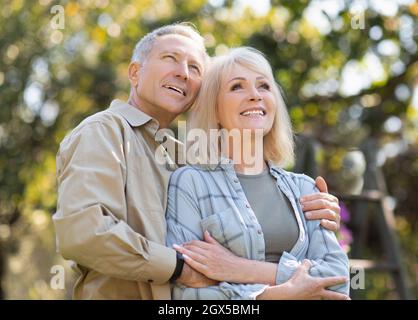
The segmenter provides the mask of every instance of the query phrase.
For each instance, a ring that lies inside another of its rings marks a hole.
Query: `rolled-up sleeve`
[[[176,171],[171,177],[169,186],[167,212],[166,211],[167,227],[167,245],[171,247],[174,244],[181,244],[193,240],[203,240],[203,234],[200,222],[202,218],[199,206],[199,197],[205,198],[198,189],[194,187],[196,184],[204,185],[203,182],[199,182],[197,177],[193,177],[193,172],[191,169],[183,168]],[[221,282],[216,286],[212,286],[204,288],[191,288],[176,284],[173,284],[172,298],[176,300],[191,300],[195,299],[208,300],[255,300],[257,296],[263,292],[267,286],[263,284],[238,284],[225,282]]]
[[[313,264],[309,272],[311,276],[320,277],[345,276],[349,280],[349,261],[347,256],[339,244],[334,232],[325,229],[320,225],[320,221],[317,220],[307,221],[307,230],[309,241],[309,246],[305,258],[309,260]],[[291,254],[284,252],[279,262],[276,283],[278,284],[286,282],[294,273],[301,262]],[[301,192],[301,196],[314,193],[319,192],[313,180],[311,181],[306,176],[301,184],[300,188]],[[349,295],[349,282],[329,288],[328,289]]]
[[[58,198],[57,211],[53,217],[57,238],[57,246],[64,258],[72,260],[83,266],[109,276],[134,281],[151,281],[157,284],[167,282],[174,271],[176,262],[175,251],[161,244],[148,240],[142,235],[136,232],[126,223],[127,209],[125,192],[126,164],[123,142],[120,129],[111,123],[91,122],[81,127],[62,141],[57,157]]]

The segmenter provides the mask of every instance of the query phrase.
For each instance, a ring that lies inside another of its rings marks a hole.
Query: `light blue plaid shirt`
[[[246,259],[265,261],[265,244],[262,230],[254,213],[251,208],[237,177],[231,159],[225,163],[214,166],[185,166],[175,171],[170,179],[166,217],[167,221],[167,245],[179,244],[193,240],[203,240],[203,231],[208,230],[212,237],[235,254]],[[291,277],[302,260],[309,259],[312,263],[310,274],[317,277],[342,276],[349,277],[349,269],[348,258],[340,246],[334,233],[323,228],[318,220],[310,221],[305,220],[299,201],[301,196],[318,192],[312,179],[305,175],[288,172],[269,163],[269,172],[277,180],[277,186],[289,200],[295,213],[299,228],[299,238],[290,252],[283,252],[278,264],[276,279],[277,284],[284,283]],[[263,284],[241,284],[222,282],[218,285],[205,288],[191,288],[178,285],[172,285],[172,299],[255,299],[258,294],[262,293],[267,286]],[[349,282],[329,289],[346,294],[349,294]]]

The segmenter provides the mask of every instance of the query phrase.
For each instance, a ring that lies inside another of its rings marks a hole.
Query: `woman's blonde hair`
[[[208,68],[203,79],[199,94],[190,111],[188,122],[189,129],[198,128],[203,129],[209,138],[211,129],[221,129],[217,122],[218,98],[223,78],[230,73],[235,65],[238,65],[260,74],[267,78],[271,85],[271,90],[275,98],[276,110],[275,118],[271,129],[265,136],[263,140],[263,154],[264,160],[273,162],[275,165],[283,166],[293,161],[294,153],[294,145],[293,136],[290,119],[283,99],[278,86],[274,79],[271,67],[269,63],[261,52],[251,47],[240,47],[229,50],[226,54],[212,58]],[[211,143],[208,152],[218,152],[212,148],[219,148],[219,143]]]

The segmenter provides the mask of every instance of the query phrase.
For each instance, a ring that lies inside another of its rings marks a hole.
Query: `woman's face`
[[[217,115],[220,126],[228,130],[237,129],[264,129],[264,136],[271,130],[276,112],[275,99],[271,90],[272,86],[269,80],[259,73],[250,70],[239,65],[235,65],[230,73],[225,76],[221,83],[221,88],[218,97],[218,110]]]

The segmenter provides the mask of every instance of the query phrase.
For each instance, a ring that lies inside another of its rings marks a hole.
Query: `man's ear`
[[[139,79],[139,77],[140,67],[141,67],[139,62],[132,62],[129,64],[128,71],[128,77],[132,87],[136,87],[138,83]]]

